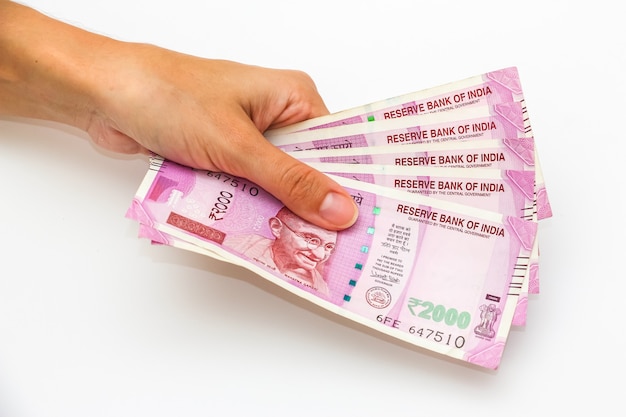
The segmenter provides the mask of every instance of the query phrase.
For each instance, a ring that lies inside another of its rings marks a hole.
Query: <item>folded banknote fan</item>
[[[126,215],[139,223],[139,235],[155,243],[169,245],[242,266],[285,289],[336,314],[416,346],[487,368],[498,369],[511,326],[524,325],[529,295],[539,292],[537,223],[552,216],[517,68],[506,68],[448,84],[373,103],[266,132],[267,139],[286,152],[332,177],[349,191],[361,211],[355,225],[339,232],[322,229],[301,219],[270,194],[251,181],[224,173],[194,170],[153,155],[147,173]]]

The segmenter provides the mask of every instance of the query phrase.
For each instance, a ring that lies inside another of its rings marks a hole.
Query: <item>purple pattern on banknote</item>
[[[341,137],[333,138],[329,140],[314,140],[308,143],[302,144],[287,145],[281,148],[286,151],[316,150],[327,149],[346,149],[354,147],[368,146],[367,142],[363,135],[350,135]]]
[[[169,245],[171,245],[172,241],[166,234],[161,232],[154,228],[146,224],[140,223],[138,235],[141,238],[149,239],[154,243]]]
[[[534,181],[535,175],[534,171],[507,170],[506,173],[513,183],[517,185],[518,189],[520,189],[529,200],[532,201],[534,200]]]
[[[520,294],[515,310],[514,316],[512,321],[512,325],[517,326],[525,326],[526,324],[527,313],[528,305],[528,297]]]
[[[552,211],[550,203],[548,199],[547,194],[545,188],[540,188],[537,192],[537,218],[540,220],[547,218],[552,217]]]
[[[535,263],[530,265],[529,276],[529,287],[528,292],[531,294],[539,294],[540,290],[538,289],[540,288],[539,281],[539,268],[538,264]]]
[[[467,357],[466,360],[471,363],[482,366],[488,368],[495,368],[499,362],[503,353],[505,347],[505,343],[496,343]]]
[[[178,190],[182,196],[187,195],[193,188],[195,184],[195,179],[193,176],[189,176],[187,170],[177,165],[171,165],[168,170],[168,177],[160,177],[157,179],[148,193],[148,199],[159,202],[162,202],[170,198],[172,189]]]
[[[525,221],[513,216],[509,216],[507,219],[511,227],[518,237],[524,248],[528,250],[532,250],[535,238],[537,231],[537,222]]]
[[[530,128],[526,123],[525,112],[519,110],[519,108],[524,108],[520,102],[511,102],[509,103],[503,103],[494,105],[495,112],[500,115],[507,120],[513,125],[520,131],[525,131]]]
[[[151,226],[153,225],[153,217],[148,213],[144,209],[143,205],[137,200],[133,200],[129,208],[126,213],[126,217],[133,219],[139,222],[144,225]]]
[[[504,143],[523,160],[526,164],[530,166],[534,166],[535,153],[534,144],[534,137],[528,137],[526,138],[510,138],[504,139]]]
[[[311,130],[338,126],[355,123],[359,123],[363,121],[361,116],[355,116],[348,118],[344,119],[323,124],[318,126],[312,127]]]
[[[331,156],[319,158],[320,162],[335,163],[361,164],[372,164],[374,159],[369,155],[349,155],[345,156]]]
[[[517,68],[515,67],[510,67],[499,70],[487,73],[486,77],[492,80],[501,85],[515,94],[520,95],[522,94],[521,84]]]

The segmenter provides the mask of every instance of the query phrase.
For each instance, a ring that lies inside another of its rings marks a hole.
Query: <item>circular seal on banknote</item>
[[[367,300],[368,304],[375,308],[380,309],[386,308],[390,305],[391,301],[391,295],[389,291],[382,287],[373,287],[368,289],[365,295]]]

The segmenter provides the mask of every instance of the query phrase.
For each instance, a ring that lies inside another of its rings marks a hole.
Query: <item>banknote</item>
[[[524,108],[528,135],[532,134],[524,97],[517,67],[509,67],[432,88],[387,99],[294,124],[265,132],[265,136],[273,142],[273,138],[309,130],[324,129],[331,127],[352,124],[360,124],[375,121],[411,117],[415,115],[453,111],[464,108],[489,106],[501,103],[520,102]],[[537,155],[536,159],[537,193],[537,204],[540,219],[551,217],[552,213],[545,185],[541,164]],[[347,142],[337,142],[329,145],[318,145],[338,148],[352,145]]]
[[[450,141],[458,142],[471,140],[531,138],[532,136],[529,120],[521,103],[517,102],[510,102],[491,106],[485,106],[439,113],[366,123],[358,123],[323,129],[303,131],[273,136],[270,140],[277,146],[287,152],[291,152],[296,157],[300,156],[296,151],[330,150],[347,153],[347,149],[385,146],[398,149],[408,144],[423,143],[444,143]],[[535,171],[536,200],[539,219],[551,217],[552,213],[542,176],[539,172],[536,148],[533,144]]]
[[[511,216],[517,216],[523,219],[536,221],[536,213],[533,202],[534,194],[534,171],[492,169],[470,170],[459,168],[423,166],[417,167],[372,164],[364,165],[360,164],[320,163],[312,162],[308,164],[320,171],[357,180],[403,190],[497,212]],[[171,237],[164,237],[159,231],[146,229],[144,225],[140,230],[140,236],[151,239],[159,243],[173,245]]]
[[[392,119],[416,115],[509,102],[524,102],[524,98],[518,71],[516,67],[508,67],[435,87],[398,96],[338,112],[330,115],[304,121],[266,132],[268,137],[305,130],[332,127],[341,125]]]
[[[246,267],[245,263],[241,258],[235,257],[227,257],[208,248],[193,244],[164,232],[157,230],[150,226],[148,226],[140,223],[138,237],[143,238],[150,239],[153,244],[170,246],[176,248],[192,252],[226,262],[241,266]],[[511,325],[519,327],[526,325],[528,301],[528,293],[536,294],[539,290],[532,291],[532,287],[533,283],[539,280],[533,279],[537,265],[532,263],[534,252],[532,252],[528,270],[519,287],[520,288],[512,318]]]
[[[518,216],[523,219],[536,221],[536,212],[533,205],[533,185],[534,175],[533,171],[489,169],[469,170],[461,168],[446,168],[437,162],[439,158],[461,160],[467,160],[466,156],[470,155],[478,161],[482,158],[473,156],[485,154],[484,150],[478,151],[473,147],[459,154],[429,154],[429,158],[436,155],[430,165],[412,166],[380,166],[376,164],[361,165],[336,163],[309,163],[315,168],[321,171],[394,188],[400,188],[408,191],[482,208],[513,216]],[[518,306],[512,324],[518,326],[526,324],[527,293],[534,294],[539,292],[538,266],[539,262],[538,249],[533,248],[529,268],[524,284],[524,289],[518,297]],[[150,230],[143,225],[140,229],[140,237],[149,238],[159,243],[190,250],[187,244],[156,230]],[[505,153],[500,149],[497,157],[490,156],[487,160],[499,160],[501,164],[519,168],[532,167],[528,158],[521,163],[515,163],[512,156],[509,162],[505,162]],[[224,258],[213,252],[195,247],[193,251],[224,260]],[[492,146],[501,141],[487,141],[491,147],[484,148],[493,151]],[[437,148],[429,145],[418,145],[418,147]],[[528,156],[532,158],[532,153],[526,149]],[[534,246],[539,245],[536,238]],[[516,162],[521,159],[516,156]],[[495,152],[488,152],[489,156]]]
[[[360,208],[360,215],[355,225],[345,231],[335,232],[319,228],[294,215],[282,203],[250,181],[222,173],[194,170],[155,157],[127,213],[129,217],[152,229],[213,252],[232,262],[237,262],[265,279],[337,314],[411,344],[494,370],[500,363],[536,236],[536,223],[500,213],[331,175],[335,180],[349,191]]]
[[[509,102],[488,106],[483,106],[451,111],[419,115],[402,118],[344,125],[328,128],[302,131],[272,136],[268,139],[276,146],[286,151],[318,149],[339,149],[368,146],[400,146],[410,143],[422,143],[443,142],[455,140],[471,140],[528,137],[531,131],[525,108],[520,102]]]
[[[534,171],[534,137],[525,138],[495,139],[408,144],[401,147],[379,146],[347,148],[339,149],[316,149],[286,152],[302,162],[323,162],[361,164],[375,164],[414,167],[451,167],[524,170],[529,171]]]
[[[475,169],[436,167],[416,167],[370,164],[308,163],[313,167],[321,171],[365,182],[407,191],[497,212],[510,216],[516,216],[527,221],[537,221],[536,212],[534,208],[534,171],[486,169]],[[539,292],[539,279],[538,275],[539,263],[538,239],[536,237],[528,264],[533,268],[532,276],[530,267],[527,271],[524,283],[524,289],[518,297],[519,310],[514,317],[513,324],[520,326],[526,323],[527,300],[530,289],[534,295]],[[534,283],[527,282],[532,279]]]
[[[309,162],[308,165],[322,172],[405,191],[493,211],[527,220],[536,221],[534,206],[534,171],[487,169],[471,170],[453,167],[410,167],[393,165],[326,163]]]
[[[526,138],[499,139],[468,141],[458,141],[408,144],[401,147],[378,146],[337,149],[319,149],[287,152],[293,156],[304,162],[367,164],[377,164],[410,167],[454,167],[530,171],[534,171],[534,137]],[[538,262],[534,266],[530,276],[529,291],[532,295],[540,292]],[[535,194],[534,214],[538,220]],[[322,165],[317,168],[328,173],[327,168]],[[533,258],[538,260],[538,247]],[[520,314],[519,319],[524,316]]]

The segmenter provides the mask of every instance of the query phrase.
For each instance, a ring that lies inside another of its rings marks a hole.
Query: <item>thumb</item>
[[[248,158],[239,165],[245,177],[254,182],[276,197],[293,212],[302,218],[320,227],[330,230],[339,230],[347,228],[354,224],[358,216],[358,209],[353,199],[343,187],[322,173],[290,156],[267,141],[257,130],[255,134],[260,136],[257,146],[256,153],[261,158]]]

